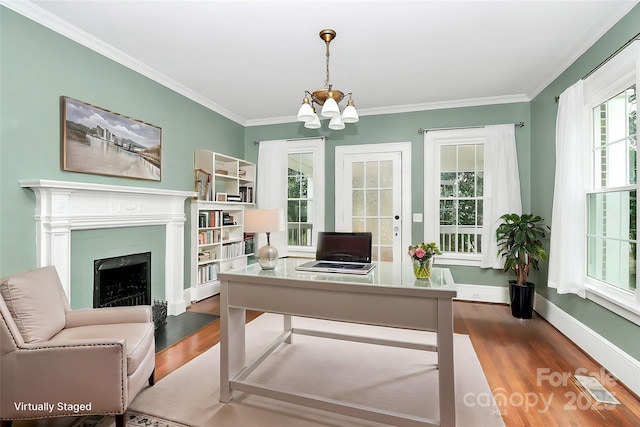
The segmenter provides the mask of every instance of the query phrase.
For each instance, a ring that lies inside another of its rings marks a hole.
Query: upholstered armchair
[[[10,426],[13,420],[98,414],[115,415],[117,427],[125,427],[124,414],[129,404],[148,381],[150,387],[154,382],[155,353],[154,330],[150,306],[142,306],[71,310],[57,273],[54,267],[44,267],[35,270],[6,277],[0,280],[0,411],[1,426]]]

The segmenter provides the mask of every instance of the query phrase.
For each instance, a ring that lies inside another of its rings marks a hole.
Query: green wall
[[[326,173],[325,178],[326,230],[334,229],[335,219],[335,146],[399,142],[411,142],[412,176],[412,211],[416,213],[424,212],[424,200],[423,135],[418,133],[418,129],[525,122],[524,128],[516,127],[516,138],[523,205],[524,210],[530,209],[530,119],[529,103],[513,103],[508,104],[436,110],[407,113],[369,116],[361,116],[358,123],[349,125],[342,131],[330,131],[325,120],[321,129],[311,130],[304,128],[303,123],[295,123],[249,127],[245,130],[245,157],[250,161],[257,161],[258,146],[253,141],[294,138],[314,136],[327,136],[325,155]],[[499,270],[494,270],[451,266],[455,282],[505,286],[509,277]],[[423,240],[424,230],[422,223],[412,223],[412,241],[418,242]]]
[[[563,91],[583,77],[640,31],[640,5],[637,5],[621,20],[585,53],[560,75],[531,102],[531,118],[533,124],[531,134],[531,181],[532,205],[537,213],[546,218],[551,218],[553,197],[555,168],[555,131],[557,108],[555,97],[560,95]],[[618,346],[637,360],[640,360],[640,327],[593,302],[573,295],[559,295],[555,290],[546,286],[547,269],[548,265],[544,264],[538,282],[538,292],[563,310]]]
[[[34,268],[36,263],[34,209],[35,197],[31,190],[21,188],[17,180],[33,178],[193,191],[193,153],[195,148],[206,148],[237,157],[243,157],[244,127],[131,70],[4,7],[0,7],[0,276]],[[103,108],[162,127],[162,181],[157,182],[75,173],[62,171],[60,165],[60,112],[59,99],[63,94]]]
[[[345,145],[410,141],[412,145],[412,211],[423,212],[423,137],[417,133],[418,128],[446,127],[525,122],[525,128],[517,128],[516,135],[524,210],[540,214],[550,222],[554,171],[556,96],[637,33],[640,20],[640,5],[636,7],[587,52],[531,102],[361,117],[360,122],[339,132],[328,131],[325,124],[321,130],[307,130],[299,123],[250,127],[246,128],[109,59],[102,56],[0,5],[0,276],[36,267],[34,217],[35,198],[32,192],[19,186],[18,180],[35,178],[181,190],[193,190],[193,149],[204,148],[253,161],[257,161],[257,147],[253,141],[325,135],[329,137],[326,146],[327,229],[334,226],[334,154],[336,145]],[[65,172],[60,169],[60,122],[59,97],[65,95],[162,127],[163,134],[163,163],[161,183]],[[640,340],[628,339],[639,336],[640,328],[593,303],[570,295],[561,296],[546,288],[546,270],[535,276],[541,294],[640,361]],[[503,286],[508,276],[498,271],[457,266],[452,271],[457,282]],[[413,224],[412,234],[414,242],[422,239],[422,224]],[[189,283],[185,267],[185,287]]]

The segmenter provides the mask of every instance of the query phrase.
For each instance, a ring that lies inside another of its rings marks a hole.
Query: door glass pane
[[[393,184],[393,161],[381,161],[380,164],[380,187],[385,188],[391,188]]]
[[[352,165],[352,188],[364,188],[364,164],[361,162],[354,162]]]
[[[393,245],[393,220],[389,219],[382,218],[380,221],[380,245]]]
[[[377,188],[379,180],[378,171],[378,162],[366,162],[366,188]]]
[[[386,190],[382,189],[384,190],[380,190],[380,212],[381,216],[389,216],[389,217],[393,216],[393,190],[390,189]]]
[[[354,190],[352,193],[352,216],[364,216],[364,191],[360,190]]]
[[[378,190],[366,190],[366,216],[378,216]]]
[[[364,219],[358,218],[354,218],[352,221],[352,228],[353,232],[364,232],[365,230],[364,223]]]

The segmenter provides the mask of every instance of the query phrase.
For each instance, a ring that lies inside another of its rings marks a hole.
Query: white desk
[[[453,315],[452,302],[456,294],[452,277],[448,269],[433,268],[431,281],[415,280],[410,263],[379,263],[373,271],[365,276],[297,272],[294,267],[306,260],[281,258],[275,270],[265,271],[257,264],[217,274],[221,281],[220,402],[231,402],[233,390],[257,394],[319,409],[389,424],[455,427],[455,408],[453,342]],[[292,343],[292,334],[300,334],[433,351],[438,352],[440,413],[440,421],[356,405],[317,396],[303,395],[255,383],[247,379],[253,370],[282,343]],[[291,315],[314,318],[437,332],[437,345],[433,346],[308,330],[296,329],[292,324]],[[284,314],[283,332],[253,363],[245,364],[245,309]]]

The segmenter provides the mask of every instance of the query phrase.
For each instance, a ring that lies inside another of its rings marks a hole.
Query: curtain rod
[[[640,39],[640,33],[638,33],[629,40],[623,45],[610,55],[604,60],[585,75],[582,79],[583,80],[587,78],[595,72],[612,59],[623,50],[635,41]]]
[[[590,76],[611,60],[623,50],[631,44],[636,41],[640,40],[640,33],[638,33],[621,46],[615,51],[580,79],[584,80]],[[559,101],[559,96],[554,96],[556,103]]]
[[[452,130],[472,129],[479,128],[483,128],[487,126],[488,125],[477,125],[477,126],[455,127],[432,128],[425,129],[423,128],[419,128],[418,131],[419,134],[423,134],[428,132],[431,131]],[[522,122],[514,123],[514,126],[523,127],[525,126],[525,123],[521,121]]]
[[[303,140],[318,139],[322,139],[326,141],[330,138],[326,136],[318,136],[316,137],[307,137],[293,138],[285,139],[285,141],[298,141]],[[259,145],[260,143],[260,141],[254,141],[254,145]]]

